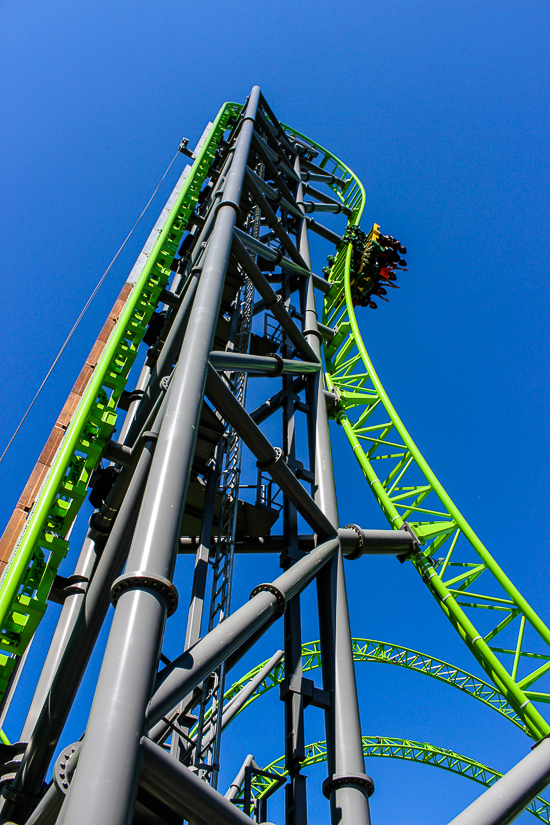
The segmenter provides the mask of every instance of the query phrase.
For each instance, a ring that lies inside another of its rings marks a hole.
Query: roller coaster
[[[256,85],[244,104],[225,103],[192,152],[184,139],[179,150],[189,159],[92,348],[9,521],[0,544],[0,727],[26,677],[31,642],[50,602],[60,605],[58,621],[17,743],[1,732],[1,822],[32,825],[189,824],[268,822],[268,802],[284,787],[285,825],[306,825],[309,792],[327,798],[327,821],[347,825],[370,824],[369,800],[376,784],[365,771],[365,757],[388,757],[421,762],[463,775],[488,787],[452,824],[509,823],[524,810],[550,823],[550,805],[539,795],[550,781],[550,727],[542,710],[549,701],[550,631],[463,517],[416,446],[380,382],[361,335],[357,315],[375,308],[393,289],[406,249],[377,225],[362,229],[365,188],[347,165],[320,144],[279,120]],[[521,729],[528,739],[527,756],[505,775],[470,758],[433,744],[362,734],[355,676],[355,663],[369,661],[413,670],[461,691]],[[345,576],[350,564],[356,577],[370,555],[393,556],[410,566],[485,674],[483,679],[434,656],[392,643],[351,637]],[[223,730],[273,687],[284,703],[283,757],[268,765],[258,765],[251,752],[242,752],[242,768],[228,789],[219,788]],[[364,493],[376,502],[389,528],[339,524],[328,421],[341,426],[364,477]],[[62,742],[63,730],[112,605],[114,614],[87,725],[76,742]],[[248,601],[236,608],[231,601],[235,554],[278,554],[282,575],[254,587]],[[228,674],[279,619],[282,649],[235,682]],[[315,582],[319,609],[319,641],[303,643],[300,593]],[[326,740],[306,745],[303,719],[309,705],[323,710]],[[85,501],[94,508],[80,549],[69,539]],[[328,245],[327,265],[311,265],[311,235]],[[326,777],[319,788],[307,775],[307,766],[326,761]],[[180,576],[181,560],[194,557],[193,577]],[[278,431],[279,447],[265,434]],[[310,675],[320,668],[320,686]]]

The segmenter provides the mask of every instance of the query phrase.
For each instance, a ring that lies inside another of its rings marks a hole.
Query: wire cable
[[[160,180],[144,208],[99,281],[81,312],[68,335],[41,384],[0,457],[0,462],[2,461],[34,405],[41,392],[52,372],[70,341],[106,278],[149,206],[180,152],[179,148]]]

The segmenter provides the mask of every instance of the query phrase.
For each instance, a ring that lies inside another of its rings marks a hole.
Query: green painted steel
[[[429,744],[401,738],[373,736],[362,736],[363,752],[366,758],[393,758],[430,765],[467,778],[487,787],[493,786],[502,774],[477,761],[453,751]],[[307,757],[301,764],[302,769],[326,761],[327,756],[325,740],[306,746]],[[543,823],[550,823],[550,804],[540,797],[536,797],[525,809]],[[267,796],[277,780],[253,774],[252,781],[252,795],[257,799]],[[284,767],[285,758],[281,757],[267,766],[262,770],[284,777],[288,775]]]
[[[354,662],[372,662],[393,665],[421,673],[449,685],[474,698],[500,714],[513,723],[529,736],[533,735],[505,699],[494,686],[463,670],[444,661],[412,649],[382,641],[354,637],[351,642]],[[284,657],[256,689],[240,712],[261,696],[273,688],[281,684],[284,678]],[[321,667],[321,654],[319,640],[302,644],[302,665],[304,673]],[[266,665],[264,661],[232,685],[226,692],[224,697],[227,702],[238,694],[257,673]]]
[[[532,701],[550,702],[550,694],[543,680],[536,692],[528,689],[550,672],[550,630],[506,575],[455,505],[429,466],[400,419],[375,371],[362,338],[353,303],[350,281],[353,247],[342,239],[326,273],[333,286],[324,299],[323,324],[338,330],[336,336],[324,348],[326,386],[337,393],[339,401],[331,415],[343,428],[368,484],[389,524],[396,530],[408,523],[419,539],[421,547],[411,560],[436,601],[486,673],[536,739],[550,732],[550,726]],[[319,151],[321,167],[348,181],[342,193],[333,185],[333,192],[354,211],[347,225],[359,225],[365,206],[365,192],[359,180],[345,164],[310,138],[286,127],[289,132],[301,136]],[[498,636],[501,643],[497,646],[492,641]]]
[[[170,268],[223,134],[232,115],[240,113],[241,105],[226,102],[221,108],[194,163],[178,197],[114,328],[94,370],[12,554],[0,583],[0,697],[4,692],[18,657],[22,656],[46,609],[46,600],[60,563],[68,551],[67,536],[86,495],[88,481],[100,458],[117,420],[116,408],[148,324],[171,273]]]

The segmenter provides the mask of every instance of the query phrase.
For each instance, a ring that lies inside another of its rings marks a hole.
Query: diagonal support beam
[[[335,535],[338,529],[327,517],[303,487],[288,466],[280,460],[281,452],[275,449],[250,416],[234,397],[220,376],[211,367],[209,371],[206,390],[208,397],[225,418],[237,431],[244,442],[256,457],[261,467],[266,470],[281,488],[316,533],[323,537]]]
[[[248,650],[246,643],[250,637],[259,638],[275,620],[283,614],[288,601],[305,587],[337,552],[340,546],[340,538],[334,537],[320,545],[270,584],[260,585],[252,591],[250,601],[229,616],[192,647],[174,660],[159,675],[159,682],[147,709],[147,721],[150,729],[175,707],[182,698],[187,695],[224,661],[232,654],[237,653],[237,658],[233,657],[233,665],[238,659],[239,652]]]
[[[304,360],[319,363],[319,359],[285,308],[280,298],[271,286],[255,262],[249,254],[239,237],[234,233],[232,250],[238,263],[250,279],[263,300],[265,308],[271,312]]]
[[[128,814],[133,808],[138,786],[140,755],[139,741],[146,709],[154,682],[169,603],[174,601],[174,590],[171,581],[179,544],[181,520],[187,495],[207,371],[207,360],[214,338],[231,247],[259,99],[258,86],[252,89],[238,135],[222,198],[217,208],[216,217],[186,334],[171,387],[167,410],[161,428],[125,575],[115,583],[117,606],[90,715],[77,773],[69,796],[64,825],[97,825],[100,821],[114,825],[128,825]],[[104,719],[111,720],[107,730]]]
[[[550,782],[550,739],[546,737],[534,746],[531,752],[448,824],[451,825],[509,825],[527,806]]]

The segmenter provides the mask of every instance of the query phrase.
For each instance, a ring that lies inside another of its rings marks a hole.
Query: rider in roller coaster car
[[[400,288],[393,282],[397,279],[396,270],[406,271],[406,261],[399,256],[406,253],[406,248],[396,239],[391,236],[381,234],[379,226],[375,224],[367,236],[357,225],[351,225],[347,227],[343,240],[352,245],[352,254],[350,272],[350,282],[354,306],[368,306],[374,309],[378,307],[372,296],[388,302],[386,286],[393,289]],[[334,258],[330,255],[328,260],[330,265],[334,262]]]

